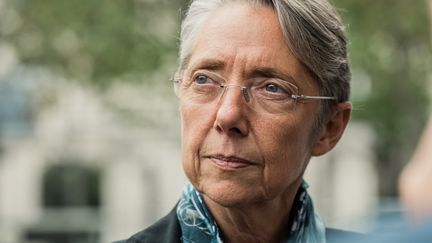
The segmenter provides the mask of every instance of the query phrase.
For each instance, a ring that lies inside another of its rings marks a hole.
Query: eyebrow
[[[277,78],[290,82],[294,84],[297,84],[296,80],[290,75],[282,72],[274,68],[266,67],[255,67],[251,73],[252,78],[253,77],[260,77],[273,78]]]
[[[205,60],[200,60],[198,64],[191,70],[195,71],[201,69],[207,69],[205,70],[215,71],[222,70],[224,69],[226,65],[224,61],[223,60],[211,59],[203,59]]]

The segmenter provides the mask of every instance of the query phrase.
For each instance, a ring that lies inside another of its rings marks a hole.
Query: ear
[[[319,136],[312,149],[312,156],[319,156],[324,154],[328,152],[335,147],[338,142],[342,136],[350,118],[351,117],[352,105],[350,102],[344,102],[338,104],[333,110],[326,121],[324,125],[321,129]]]

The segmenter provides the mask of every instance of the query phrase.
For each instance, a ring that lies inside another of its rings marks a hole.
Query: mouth
[[[207,156],[215,165],[223,169],[238,169],[248,167],[254,165],[255,163],[246,159],[235,156],[214,155],[213,155],[209,156]]]

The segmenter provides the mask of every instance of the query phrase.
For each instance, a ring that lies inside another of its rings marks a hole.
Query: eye
[[[205,84],[209,82],[210,80],[208,79],[210,78],[204,75],[200,75],[198,76],[194,79],[195,83],[200,84]]]
[[[268,84],[265,86],[265,90],[269,92],[275,93],[280,92],[282,91],[280,87],[275,84],[270,83],[272,84]]]
[[[252,90],[255,96],[259,99],[271,100],[276,101],[282,101],[286,102],[286,100],[290,99],[292,95],[296,93],[296,86],[286,81],[280,79],[274,78],[264,79],[257,82]]]

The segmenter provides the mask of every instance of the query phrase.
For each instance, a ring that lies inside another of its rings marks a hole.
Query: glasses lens
[[[186,103],[196,105],[204,105],[217,103],[224,94],[224,90],[226,92],[232,88],[240,88],[241,92],[238,93],[244,97],[244,102],[252,109],[257,112],[262,113],[280,114],[290,112],[295,108],[296,102],[292,97],[293,95],[297,95],[298,91],[296,86],[284,80],[272,78],[259,80],[248,80],[244,83],[252,85],[248,87],[230,84],[226,85],[224,81],[220,81],[208,75],[199,75],[194,78],[186,82],[174,82],[174,87],[179,98]]]
[[[213,82],[209,83],[204,80],[182,83],[179,87],[178,95],[180,99],[184,102],[194,104],[203,104],[211,103],[216,100],[220,96],[224,89],[220,84]]]
[[[274,78],[268,79],[263,79],[255,83],[253,87],[251,87],[251,93],[252,99],[254,103],[250,105],[256,110],[261,112],[265,112],[275,114],[290,112],[295,108],[296,102],[292,97],[298,93],[298,88],[294,85],[289,82],[280,79]]]

